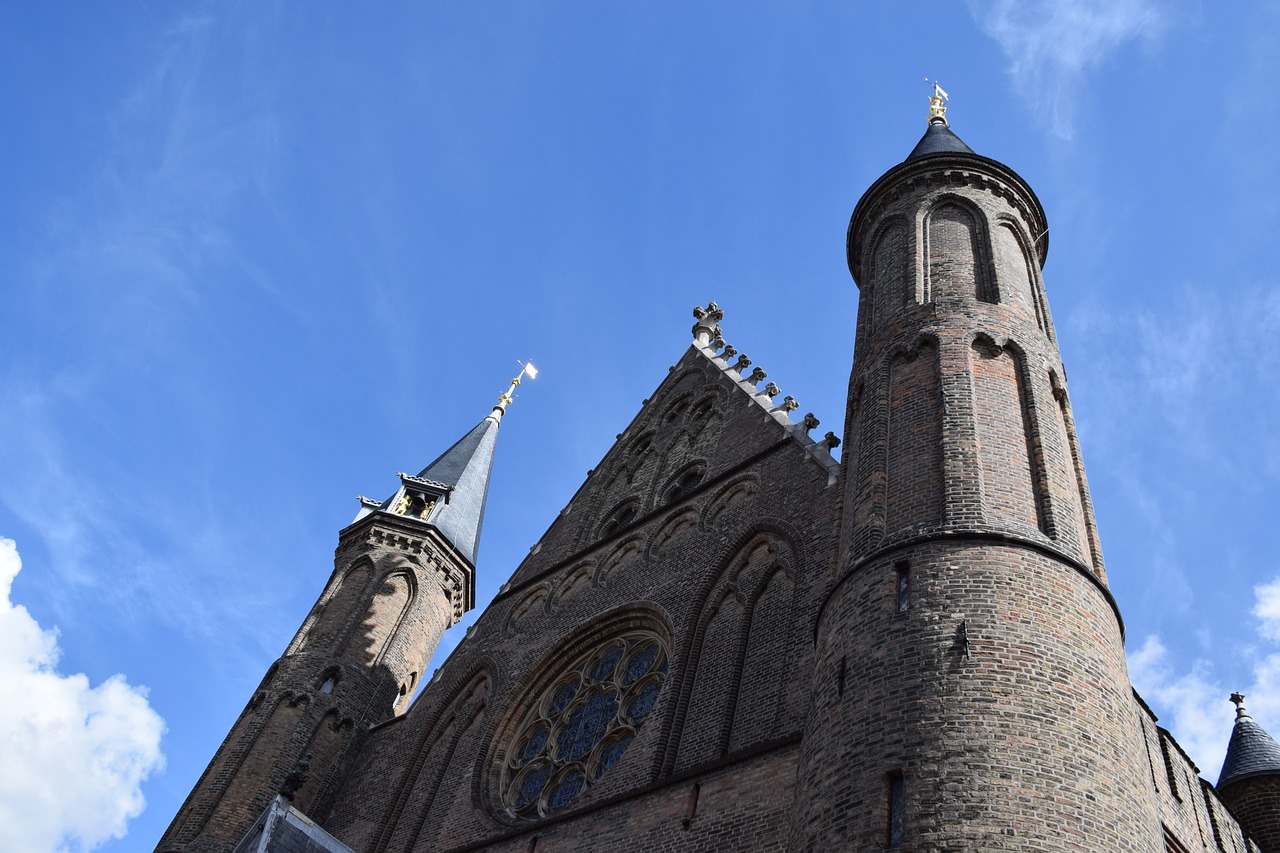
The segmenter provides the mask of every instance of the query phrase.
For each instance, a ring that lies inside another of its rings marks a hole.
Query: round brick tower
[[[850,223],[847,247],[850,268],[861,294],[846,423],[842,528],[836,583],[816,622],[817,666],[801,759],[792,840],[797,850],[1161,850],[1160,830],[1123,651],[1122,624],[1106,580],[1059,354],[1040,275],[1048,244],[1042,206],[1026,183],[1008,167],[974,153],[947,126],[942,96],[935,94],[928,130],[909,157],[880,178],[859,201]]]
[[[156,848],[164,853],[230,853],[279,792],[303,813],[320,819],[326,814],[347,770],[346,757],[356,753],[368,730],[405,709],[444,631],[474,605],[474,563],[500,419],[519,381],[518,377],[490,415],[417,476],[400,474],[401,487],[383,503],[361,497],[362,508],[353,523],[340,532],[333,573],[319,599],[284,653],[272,666]]]

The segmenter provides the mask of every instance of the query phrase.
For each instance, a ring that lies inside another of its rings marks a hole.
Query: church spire
[[[361,496],[362,509],[356,516],[357,521],[373,512],[387,512],[417,520],[435,528],[471,565],[475,564],[500,421],[524,377],[536,378],[537,370],[531,363],[526,362],[488,415],[440,456],[415,475],[400,472],[401,486],[390,498],[380,503]]]

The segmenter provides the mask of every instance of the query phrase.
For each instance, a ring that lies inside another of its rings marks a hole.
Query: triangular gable
[[[791,421],[795,405],[789,397],[782,397],[773,383],[762,385],[759,371],[753,376],[748,361],[736,357],[736,351],[717,342],[694,342],[644,405],[509,581],[516,584],[644,519],[682,494],[716,480],[781,441],[792,441],[803,450],[796,463],[821,466],[830,484],[835,482],[839,465],[830,453],[834,440],[816,441],[808,435],[809,423]]]

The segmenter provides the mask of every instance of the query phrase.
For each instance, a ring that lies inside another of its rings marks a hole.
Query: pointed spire
[[[488,415],[446,451],[415,475],[400,473],[401,488],[381,504],[361,496],[361,507],[357,520],[373,512],[387,512],[420,521],[438,530],[471,564],[475,564],[500,421],[514,397],[514,392],[524,377],[535,378],[538,372],[531,363],[526,363]]]
[[[1238,692],[1231,695],[1231,701],[1237,705],[1235,724],[1217,785],[1218,789],[1242,779],[1259,775],[1280,774],[1280,746],[1248,713],[1244,706],[1244,695]]]
[[[975,154],[950,128],[946,115],[949,96],[937,83],[926,78],[926,82],[930,82],[934,90],[929,99],[930,107],[926,132],[904,162],[910,161],[927,155],[949,153]]]
[[[436,506],[427,510],[424,519],[436,527],[463,556],[474,565],[478,547],[502,408],[495,406],[493,411],[443,454],[420,472],[416,479],[429,484],[438,484],[446,488],[441,500],[435,500]],[[407,496],[411,490],[407,482],[400,492]]]

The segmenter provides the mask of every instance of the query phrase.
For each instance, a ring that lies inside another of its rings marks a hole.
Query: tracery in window
[[[548,815],[570,804],[617,763],[656,704],[668,670],[667,650],[657,635],[639,630],[606,641],[568,666],[529,706],[522,716],[525,720],[509,742],[501,776],[502,802],[510,816],[531,820]]]

